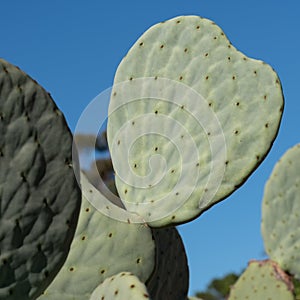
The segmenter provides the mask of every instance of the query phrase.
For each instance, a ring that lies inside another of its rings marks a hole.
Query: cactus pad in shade
[[[153,229],[153,233],[156,247],[156,264],[154,272],[146,284],[149,292],[153,300],[167,299],[176,300],[181,300],[186,298],[189,286],[189,271],[187,259],[184,246],[181,239],[180,235],[175,227],[169,227],[167,228]]]
[[[300,143],[287,151],[275,166],[269,179],[265,187],[264,196],[262,207],[262,233],[266,252],[272,260],[276,261],[282,268],[292,274],[300,280],[300,176],[299,172],[300,168]]]
[[[96,287],[107,278],[122,271],[134,272],[144,283],[150,277],[155,265],[155,247],[151,229],[140,224],[130,224],[107,217],[94,208],[88,200],[83,196],[78,224],[68,257],[64,265],[54,280],[44,294],[38,298],[39,300],[54,299],[61,299],[64,297],[72,297],[77,300],[87,300]],[[81,173],[81,185],[88,185],[87,179],[85,175]],[[91,194],[95,191],[91,188]]]
[[[123,300],[127,299],[134,300],[141,300],[150,299],[146,286],[140,281],[138,277],[137,277],[131,273],[127,272],[122,272],[107,279],[95,289],[89,300]]]
[[[272,261],[267,260],[265,261],[251,261],[246,270],[242,274],[236,283],[231,289],[230,294],[227,300],[239,300],[243,299],[254,300],[262,299],[283,300],[294,300],[293,291],[293,285],[288,275],[284,273],[276,263]]]
[[[149,29],[139,38],[119,65],[116,74],[110,102],[108,122],[108,141],[116,176],[116,182],[119,194],[127,209],[140,215],[152,226],[162,226],[174,223],[182,223],[194,218],[215,203],[225,198],[241,185],[261,162],[268,153],[277,134],[283,110],[283,98],[280,81],[272,68],[264,62],[248,58],[232,46],[221,29],[212,21],[195,16],[182,16],[157,24]]]
[[[0,66],[0,215],[0,299],[10,300],[19,299],[36,299],[49,284],[65,261],[75,230],[80,206],[81,192],[76,180],[72,164],[72,137],[62,113],[58,109],[48,93],[32,79],[18,68],[1,59]]]

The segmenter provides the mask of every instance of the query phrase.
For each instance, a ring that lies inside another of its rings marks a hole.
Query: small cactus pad
[[[80,206],[81,192],[76,180],[72,163],[72,137],[62,113],[58,109],[48,93],[32,79],[18,68],[0,58],[0,210],[0,300],[19,300],[36,299],[53,279],[66,259],[76,227]]]
[[[53,299],[63,299],[64,296],[74,297],[74,299],[82,300],[89,299],[92,292],[97,286],[107,278],[122,271],[134,272],[144,283],[148,279],[153,271],[155,264],[155,247],[150,228],[139,224],[131,224],[115,220],[104,215],[94,208],[88,200],[83,197],[77,228],[68,257],[64,265],[54,280],[44,294],[38,298],[40,300]],[[81,185],[87,185],[87,179],[83,173],[81,176]]]
[[[89,300],[126,300],[124,299],[133,300],[141,300],[150,299],[146,286],[140,281],[138,277],[137,277],[131,273],[127,272],[122,272],[107,279],[96,288],[92,294]]]
[[[165,299],[180,300],[185,299],[187,295],[189,286],[189,271],[187,259],[183,243],[179,234],[175,227],[167,227],[169,228],[154,229],[153,231],[156,247],[156,266],[152,275],[146,284],[152,299],[155,300]]]
[[[287,151],[277,163],[265,187],[264,196],[262,207],[262,233],[266,252],[270,258],[278,263],[282,269],[286,270],[300,280],[300,172],[300,143]]]
[[[276,263],[268,260],[266,261],[251,261],[246,269],[240,277],[236,283],[231,289],[230,294],[227,300],[239,300],[243,299],[252,300],[256,300],[260,299],[265,300],[294,300],[293,291],[293,285],[288,275],[284,273]]]
[[[183,223],[198,216],[209,207],[225,198],[240,186],[260,164],[270,149],[278,131],[283,109],[283,96],[280,82],[274,70],[264,62],[248,58],[232,46],[223,32],[214,22],[195,16],[181,16],[155,25],[145,32],[136,42],[122,61],[117,70],[111,95],[108,120],[108,141],[116,176],[116,183],[119,194],[127,209],[138,214],[149,224],[154,227]]]

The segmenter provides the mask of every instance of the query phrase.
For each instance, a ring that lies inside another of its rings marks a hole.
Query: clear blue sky
[[[248,56],[264,60],[275,68],[282,82],[286,103],[282,125],[277,139],[269,155],[260,167],[243,186],[229,198],[211,209],[194,222],[179,227],[186,246],[190,267],[190,289],[191,293],[205,286],[214,277],[233,271],[238,272],[247,265],[249,259],[263,257],[263,245],[260,232],[261,202],[264,185],[275,163],[287,149],[300,141],[300,106],[299,102],[300,60],[300,2],[293,0],[282,1],[260,0],[245,1],[235,0],[212,0],[208,1],[198,0],[178,1],[174,0],[130,1],[75,1],[39,1],[35,0],[21,1],[10,0],[1,2],[0,31],[1,29],[0,56],[23,69],[48,90],[64,113],[71,129],[74,130],[77,121],[83,109],[100,92],[111,86],[116,67],[129,48],[142,33],[153,24],[180,15],[192,14],[212,19],[221,27],[234,45]]]

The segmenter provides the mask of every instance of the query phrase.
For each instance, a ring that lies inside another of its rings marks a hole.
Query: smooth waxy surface
[[[221,29],[212,21],[195,16],[181,16],[153,26],[139,38],[119,65],[116,74],[110,103],[108,125],[108,141],[116,176],[116,182],[119,194],[128,210],[132,211],[142,216],[144,220],[153,226],[163,226],[174,223],[183,223],[196,217],[213,204],[225,198],[242,184],[266,156],[276,136],[280,122],[283,109],[283,98],[280,81],[272,68],[263,62],[249,58],[232,46]]]

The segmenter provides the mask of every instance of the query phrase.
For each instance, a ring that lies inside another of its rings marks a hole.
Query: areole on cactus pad
[[[271,67],[264,62],[247,57],[232,46],[221,29],[212,21],[195,16],[181,16],[155,25],[148,30],[138,39],[120,64],[116,72],[109,110],[108,123],[108,140],[116,176],[116,183],[119,194],[127,210],[138,214],[150,225],[156,227],[186,222],[198,216],[211,206],[228,196],[242,184],[262,161],[270,149],[278,131],[283,109],[283,96],[280,82],[277,75]]]

